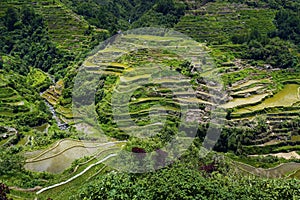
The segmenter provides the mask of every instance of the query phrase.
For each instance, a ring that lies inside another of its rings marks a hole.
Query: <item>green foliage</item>
[[[75,12],[85,17],[86,20],[91,24],[101,28],[109,30],[111,35],[116,34],[120,30],[126,30],[132,28],[136,28],[148,26],[156,26],[171,27],[178,22],[179,18],[184,15],[185,8],[185,4],[172,0],[161,0],[157,1],[153,0],[139,0],[127,1],[123,0],[119,1],[103,1],[91,0],[87,2],[78,0],[65,0],[66,3],[71,5],[71,6]]]
[[[28,85],[32,86],[32,88],[34,88],[39,92],[45,91],[52,83],[52,82],[48,75],[43,72],[42,70],[34,68],[30,68],[30,72],[28,74],[26,78],[26,81]]]
[[[13,72],[0,71],[0,79],[2,84],[3,84],[0,88],[1,92],[0,99],[0,117],[5,119],[3,123],[10,126],[15,127],[37,126],[47,122],[47,121],[51,119],[51,115],[39,94],[40,90],[50,85],[49,84],[49,79],[43,72],[33,68],[27,77],[18,74]],[[34,74],[40,76],[35,76],[36,79],[28,78]],[[5,65],[7,64],[5,61]]]
[[[81,188],[77,195],[72,197],[74,199],[261,199],[280,199],[285,198],[292,199],[296,199],[300,197],[300,192],[298,187],[299,181],[293,179],[291,180],[266,179],[250,177],[245,177],[228,173],[226,175],[215,173],[209,176],[203,176],[200,171],[181,164],[175,164],[174,166],[157,171],[154,173],[149,173],[140,175],[117,173],[111,173],[100,178]]]
[[[109,30],[111,35],[117,33],[118,30],[123,30],[128,29],[131,23],[132,23],[138,19],[154,5],[155,1],[141,0],[125,1],[127,0],[115,1],[110,1],[106,0],[102,1],[92,0],[88,1],[74,0],[63,0],[72,7],[75,12],[85,17],[86,20],[91,24],[101,28]]]
[[[16,22],[18,22],[18,14],[16,10],[14,8],[10,7],[9,7],[6,12],[5,15],[4,20],[3,18],[4,24],[7,28],[9,32],[10,31],[14,30]]]
[[[211,3],[204,6],[205,9],[199,9],[195,11],[195,15],[191,10],[191,13],[182,17],[179,22],[175,25],[175,29],[190,36],[194,39],[201,42],[205,42],[211,45],[219,45],[230,44],[230,40],[232,36],[237,35],[244,35],[248,33],[252,30],[257,29],[260,34],[265,35],[269,32],[275,30],[275,26],[273,22],[275,14],[274,10],[264,8],[262,9],[254,9],[245,5],[238,4],[239,6],[244,8],[239,9],[233,4],[229,3],[225,1],[218,1]],[[228,51],[227,48],[232,46],[228,46],[223,50]]]
[[[175,3],[175,1],[173,0],[158,0],[158,1],[155,7],[155,11],[156,11],[165,15],[169,14],[177,16],[183,16],[184,14],[185,7],[184,4]]]
[[[300,45],[300,16],[299,18],[300,3],[296,1],[290,0],[265,0],[258,2],[257,2],[245,0],[243,1],[234,1],[237,2],[243,2],[249,5],[250,6],[259,7],[263,7],[267,6],[273,9],[274,9],[278,10],[274,19],[274,24],[276,25],[277,29],[278,30],[273,30],[268,33],[270,37],[279,36],[281,39],[288,40],[295,43],[296,45]],[[229,2],[233,2],[232,0]]]
[[[146,27],[155,26],[171,28],[177,23],[178,23],[179,19],[184,15],[186,7],[183,3],[174,1],[175,0],[159,0],[153,7],[152,9],[151,9],[143,15],[136,21],[133,23],[131,27],[133,28]]]
[[[247,44],[247,50],[243,53],[242,57],[255,60],[260,60],[275,67],[284,68],[292,68],[297,66],[299,58],[297,56],[297,52],[293,49],[295,49],[293,45],[289,42],[282,40],[278,37],[272,38],[267,37],[269,36],[264,36],[260,34],[257,30],[254,30],[249,33],[237,35],[231,37],[232,42],[238,44]]]
[[[14,8],[10,7],[7,10],[5,15],[0,22],[1,31],[0,32],[0,44],[1,48],[0,51],[5,54],[13,56],[22,61],[20,65],[16,66],[13,68],[4,68],[7,70],[12,70],[19,73],[23,74],[27,74],[29,71],[29,66],[32,66],[47,71],[56,66],[62,57],[62,56],[51,42],[47,32],[47,29],[43,19],[40,15],[36,14],[33,9],[28,7],[24,7],[19,11]]]
[[[277,34],[280,38],[287,40],[291,40],[292,41],[296,44],[300,45],[300,22],[299,11],[297,12],[287,9],[281,9],[276,15],[275,19],[275,23],[278,29]]]
[[[15,153],[19,153],[14,151],[17,149],[13,148],[10,148],[6,149],[2,147],[1,149],[0,147],[0,176],[7,175],[13,175],[16,173],[22,172],[24,170],[23,166],[24,162],[25,161],[23,157],[18,154]]]
[[[144,15],[137,21],[132,24],[133,28],[144,27],[149,27],[154,26],[171,28],[178,20],[178,19],[176,16],[168,14],[167,15],[163,15],[162,13],[157,12],[153,10],[151,10]]]
[[[82,15],[89,23],[85,22],[83,30],[74,30],[75,40],[63,37],[64,33],[62,29],[53,30],[56,25],[60,25],[61,20],[50,25],[45,22],[48,16],[27,7],[20,9],[9,7],[2,12],[3,16],[0,21],[0,67],[3,77],[10,76],[9,80],[1,79],[0,108],[1,121],[17,127],[20,132],[30,133],[32,148],[44,147],[59,139],[72,136],[72,133],[61,131],[51,122],[51,115],[37,93],[49,86],[50,80],[41,70],[51,73],[64,78],[65,88],[59,102],[62,106],[71,104],[73,79],[76,75],[75,65],[80,65],[79,60],[84,57],[85,53],[77,55],[71,48],[88,48],[95,45],[117,31],[144,26],[161,26],[170,28],[174,27],[201,42],[207,41],[212,47],[212,55],[216,57],[218,66],[225,62],[233,60],[235,55],[259,63],[270,64],[275,67],[288,68],[297,66],[299,61],[292,43],[299,44],[299,2],[290,0],[270,0],[256,1],[248,0],[238,1],[234,0],[213,2],[201,1],[198,5],[206,6],[207,12],[197,11],[193,11],[184,17],[186,10],[185,4],[174,0],[138,0],[102,1],[62,0],[58,3],[53,0],[53,7],[60,5],[62,10],[69,12],[70,6],[80,17],[71,12],[78,20]],[[218,172],[204,173],[201,167],[216,163],[211,160],[200,160],[188,155],[180,159],[191,160],[190,163],[175,163],[171,166],[153,173],[139,175],[116,173],[109,173],[83,186],[79,178],[71,190],[81,189],[72,199],[211,199],[300,199],[299,181],[241,177],[231,173],[222,174],[221,166],[217,164]],[[161,132],[147,141],[132,137],[119,130],[114,122],[110,103],[113,87],[118,80],[113,74],[102,78],[96,92],[95,101],[97,105],[98,119],[105,133],[113,137],[130,140],[123,148],[130,151],[135,147],[143,148],[147,153],[161,147],[172,138],[177,131],[179,115],[177,111],[179,104],[169,102],[170,91],[166,90],[160,91],[161,99],[128,105],[132,116],[137,125],[149,124],[148,110],[157,103],[171,107],[167,112],[169,116]],[[265,119],[258,119],[257,123],[249,128],[231,126],[223,128],[221,137],[215,147],[216,151],[231,152],[240,155],[248,153],[264,153],[288,151],[292,149],[299,150],[298,143],[288,142],[266,147],[251,146],[255,141],[257,135],[268,131]],[[0,175],[12,185],[31,187],[48,184],[41,179],[51,180],[49,184],[56,181],[47,175],[24,172],[23,165],[24,159],[16,153],[20,150],[9,148],[0,151]],[[162,61],[160,56],[171,57],[167,52],[150,52],[158,55],[154,60],[193,79],[193,85],[198,76],[193,74],[191,63],[178,61],[178,57]],[[266,77],[266,73],[251,67],[237,72],[225,73],[222,78],[226,86],[251,76],[255,79]],[[260,167],[269,167],[284,161],[273,157],[250,158],[241,156],[237,160],[244,161]],[[147,85],[133,92],[133,98],[156,97],[155,85]],[[129,55],[123,60],[133,65],[143,65],[148,63],[138,59],[146,55],[142,53]],[[48,133],[30,130],[28,126],[37,126],[50,121],[51,126]],[[197,133],[199,144],[205,136],[208,124],[201,124]],[[274,74],[273,79],[278,82],[291,77],[280,71],[278,77]],[[235,10],[228,2],[245,3],[247,7]],[[88,44],[77,41],[77,36],[81,31]],[[95,27],[110,30],[93,33]],[[281,128],[289,127],[290,123],[283,123]],[[63,54],[58,48],[65,44]],[[44,10],[50,5],[39,7]],[[25,105],[14,105],[17,102]]]
[[[229,153],[225,154],[232,159],[239,162],[245,163],[254,167],[259,168],[264,168],[266,169],[275,167],[283,163],[287,163],[291,161],[283,158],[279,158],[275,156],[267,155],[269,156],[249,156],[239,155],[239,156]]]
[[[275,38],[271,39],[268,39],[262,42],[257,40],[251,40],[248,45],[248,54],[245,56],[251,59],[258,60],[262,60],[267,63],[270,64],[275,67],[284,68],[292,68],[298,65],[298,59],[296,55],[296,52],[292,50],[291,46],[289,43],[279,39],[280,38]]]
[[[230,86],[234,83],[238,81],[242,80],[252,75],[252,74],[259,73],[264,73],[254,68],[246,68],[237,72],[234,72],[226,74],[226,73],[222,75],[222,79],[224,84],[224,86]]]

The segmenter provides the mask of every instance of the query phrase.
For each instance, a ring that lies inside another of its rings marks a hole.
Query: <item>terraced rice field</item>
[[[250,27],[256,27],[256,29],[263,34],[267,34],[270,30],[275,30],[275,27],[272,21],[274,19],[275,13],[272,9],[255,9],[248,6],[244,4],[231,4],[223,2],[214,2],[212,3],[208,3],[204,6],[200,7],[197,10],[193,9],[183,17],[182,17],[180,21],[176,26],[176,30],[191,36],[199,41],[204,42],[209,42],[215,44],[222,44],[227,43],[234,34],[238,34],[248,32]]]
[[[5,73],[4,71],[0,70],[0,80],[1,84],[0,89],[0,125],[15,127],[15,121],[27,115],[29,115],[35,112],[38,112],[38,105],[28,101],[28,100],[22,93],[25,89],[21,86],[16,89],[14,88],[12,83],[14,79],[18,78],[22,78],[14,74]]]
[[[255,135],[251,136],[248,143],[243,145],[243,151],[249,155],[254,156],[265,156],[269,155],[280,158],[291,159],[299,159],[299,155],[295,152],[299,150],[298,137],[299,124],[297,120],[300,116],[298,102],[300,101],[299,94],[299,88],[300,86],[296,80],[292,78],[294,75],[284,75],[287,77],[291,76],[287,82],[283,77],[273,81],[272,77],[258,79],[250,75],[244,80],[240,80],[233,84],[228,90],[228,92],[232,99],[232,100],[221,106],[232,109],[231,118],[226,122],[233,126],[240,127],[242,126],[246,128],[251,129],[260,123],[265,127],[263,131],[255,132]],[[285,164],[276,168],[265,170],[242,164],[237,165],[243,170],[256,175],[267,177],[284,177],[297,171],[300,167],[299,163],[293,163],[291,164]],[[276,85],[281,85],[279,90],[275,92]],[[269,73],[263,70],[260,70],[260,74]],[[238,70],[234,73],[242,73],[242,70]]]
[[[273,168],[265,169],[252,167],[252,166],[238,162],[235,162],[236,166],[240,169],[247,172],[261,177],[272,178],[280,178],[287,177],[291,174],[297,171],[300,167],[300,163],[297,163],[293,162],[281,164]]]
[[[52,105],[56,105],[59,98],[61,94],[64,87],[64,84],[62,80],[60,80],[56,82],[55,85],[50,86],[46,91],[41,94],[42,97]]]
[[[31,6],[40,14],[44,17],[46,22],[48,25],[51,38],[57,46],[60,49],[66,52],[71,52],[75,55],[79,55],[86,52],[90,50],[91,40],[93,34],[89,35],[86,35],[85,32],[88,28],[89,24],[82,18],[69,9],[63,4],[58,1],[46,0],[41,0],[33,1],[23,1],[17,6],[21,7],[23,5]],[[5,11],[8,6],[16,6],[18,2],[5,0],[6,1],[1,2],[1,8],[0,10]],[[97,30],[93,30],[93,33],[98,31]],[[4,13],[0,13],[1,16]]]
[[[277,153],[273,154],[259,155],[249,155],[252,156],[270,156],[268,155],[274,156],[279,158],[292,159],[300,159],[300,155],[295,151],[291,151],[293,152],[285,153]]]
[[[236,98],[229,102],[221,106],[224,108],[231,108],[238,107],[251,104],[255,104],[261,101],[268,96],[270,95],[268,94],[260,94],[256,95],[253,95],[249,97],[245,98]],[[248,109],[246,108],[248,107],[244,108],[244,109]]]
[[[232,91],[238,90],[245,87],[250,86],[254,84],[270,83],[271,81],[268,79],[263,79],[261,80],[250,80],[243,83],[237,83],[233,84],[232,90],[234,90]]]
[[[266,99],[259,104],[254,106],[250,106],[244,107],[245,108],[239,110],[237,113],[240,113],[252,111],[261,110],[265,108],[276,107],[284,106],[285,107],[290,107],[294,104],[300,101],[299,95],[299,91],[300,85],[294,84],[288,84],[286,85],[285,85],[284,89],[279,92],[272,97]]]
[[[57,114],[58,119],[60,122],[60,124],[69,124],[69,125],[73,124],[73,114],[71,108],[64,107],[60,105],[58,105],[58,101],[61,95],[64,88],[64,84],[63,80],[60,80],[55,83],[55,84],[50,86],[47,90],[42,93],[41,96],[50,104],[49,106],[55,107],[55,111],[53,107],[53,113],[54,111],[56,116]]]
[[[11,88],[6,86],[2,87],[0,87],[0,101],[1,99],[0,108],[0,116],[7,117],[11,116],[12,117],[18,114],[17,112],[14,112],[14,110],[22,110],[25,112],[30,110],[30,104],[19,95],[18,92]]]
[[[157,104],[162,104],[163,110],[168,113],[173,112],[177,113],[179,107],[191,104],[200,105],[200,104],[213,105],[212,100],[215,95],[208,92],[196,91],[191,87],[191,82],[190,78],[175,71],[176,63],[172,67],[172,60],[183,59],[190,61],[194,67],[195,73],[213,71],[214,66],[203,45],[194,42],[186,37],[187,36],[165,33],[151,33],[151,29],[148,33],[142,30],[140,34],[134,34],[130,32],[116,36],[112,44],[101,50],[97,51],[83,63],[84,69],[90,73],[116,77],[116,81],[112,84],[103,86],[105,94],[112,93],[112,96],[107,95],[108,98],[103,98],[99,104],[116,107],[103,111],[98,111],[109,119],[113,113],[115,122],[123,124],[122,127],[126,127],[138,137],[142,137],[145,133],[141,133],[142,127],[147,126],[147,128],[152,127],[154,132],[160,129],[161,125],[156,113]],[[129,60],[122,56],[128,54],[135,54],[136,60]],[[201,63],[204,56],[206,59],[206,64]],[[216,83],[215,90],[221,86]],[[148,52],[143,52],[145,48],[150,49]],[[140,90],[144,90],[142,93],[136,93]],[[129,111],[130,117],[125,117]],[[146,116],[152,113],[150,119]],[[133,121],[140,125],[133,125]],[[125,109],[129,106],[129,110]],[[143,117],[147,119],[142,120]]]
[[[95,162],[95,160],[93,161],[89,160],[88,162],[83,163],[77,168],[78,170],[72,174],[72,176],[66,179],[65,178],[61,180],[62,181],[55,184],[41,189],[37,191],[39,198],[46,198],[50,196],[53,197],[55,196],[58,199],[64,199],[73,195],[75,190],[76,191],[84,184],[89,182],[102,175],[111,171],[112,170],[107,167],[106,167],[104,162],[107,160],[111,159],[114,155],[113,153],[102,153],[104,154],[99,156]],[[77,171],[81,171],[78,174]]]
[[[98,142],[80,141],[65,139],[67,140],[61,140],[51,147],[44,151],[32,152],[27,153],[28,158],[26,161],[25,168],[29,170],[42,172],[45,171],[52,173],[60,173],[69,167],[70,167],[72,162],[77,159],[87,156],[95,155],[100,152],[104,150],[114,149],[118,149],[123,142],[106,142],[108,143]]]

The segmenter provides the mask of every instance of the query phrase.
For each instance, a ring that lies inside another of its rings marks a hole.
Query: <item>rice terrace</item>
[[[246,199],[300,199],[300,25],[300,2],[296,0],[242,0],[117,0],[1,0],[0,8],[0,199],[102,199]]]

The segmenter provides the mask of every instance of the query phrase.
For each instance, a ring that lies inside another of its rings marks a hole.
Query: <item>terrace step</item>
[[[261,139],[255,140],[252,142],[253,145],[262,146],[262,145],[265,146],[271,145],[275,143],[277,144],[279,143],[287,140],[287,136],[289,136],[284,134],[280,135],[277,135],[273,134],[275,135],[270,135],[267,137]],[[273,143],[271,143],[269,142],[272,141],[277,141]]]
[[[267,116],[271,118],[283,116],[288,116],[286,117],[290,116],[292,117],[296,116],[300,116],[300,110],[298,111],[293,111],[295,112],[288,111],[284,111],[276,113],[267,113]]]
[[[276,122],[280,121],[281,122],[294,119],[299,115],[292,115],[294,116],[286,115],[281,116],[283,115],[278,115],[268,116],[267,114],[266,120],[271,121],[269,122],[274,121],[278,121]]]

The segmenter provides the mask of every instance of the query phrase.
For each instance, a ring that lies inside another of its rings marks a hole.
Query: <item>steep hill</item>
[[[80,58],[82,54],[87,53],[93,46],[93,39],[97,38],[97,34],[105,34],[105,30],[97,30],[93,28],[80,16],[74,13],[71,9],[67,7],[59,1],[45,0],[32,1],[30,0],[22,1],[17,3],[14,1],[6,0],[1,2],[0,9],[0,15],[3,16],[5,11],[8,7],[14,7],[19,9],[24,6],[26,6],[34,8],[35,12],[41,15],[45,21],[47,25],[48,31],[51,39],[59,49],[63,50],[63,53],[69,56],[71,59]]]
[[[101,198],[125,199],[142,198],[167,199],[208,198],[213,199],[217,197],[227,199],[233,194],[236,198],[281,197],[299,198],[298,184],[299,180],[300,135],[299,128],[300,92],[299,37],[300,33],[299,2],[291,0],[238,1],[234,0],[195,1],[191,0],[119,0],[90,1],[74,0],[2,0],[0,7],[0,179],[12,188],[11,197],[19,199],[48,198],[66,199]],[[125,175],[117,170],[128,170],[133,172],[158,171],[137,175]],[[125,154],[129,152],[138,155],[139,161]],[[121,160],[125,167],[119,169],[116,163]],[[157,27],[127,31],[139,27]],[[203,147],[215,150],[207,154]],[[175,33],[173,29],[184,34]],[[288,180],[278,179],[284,177]]]

